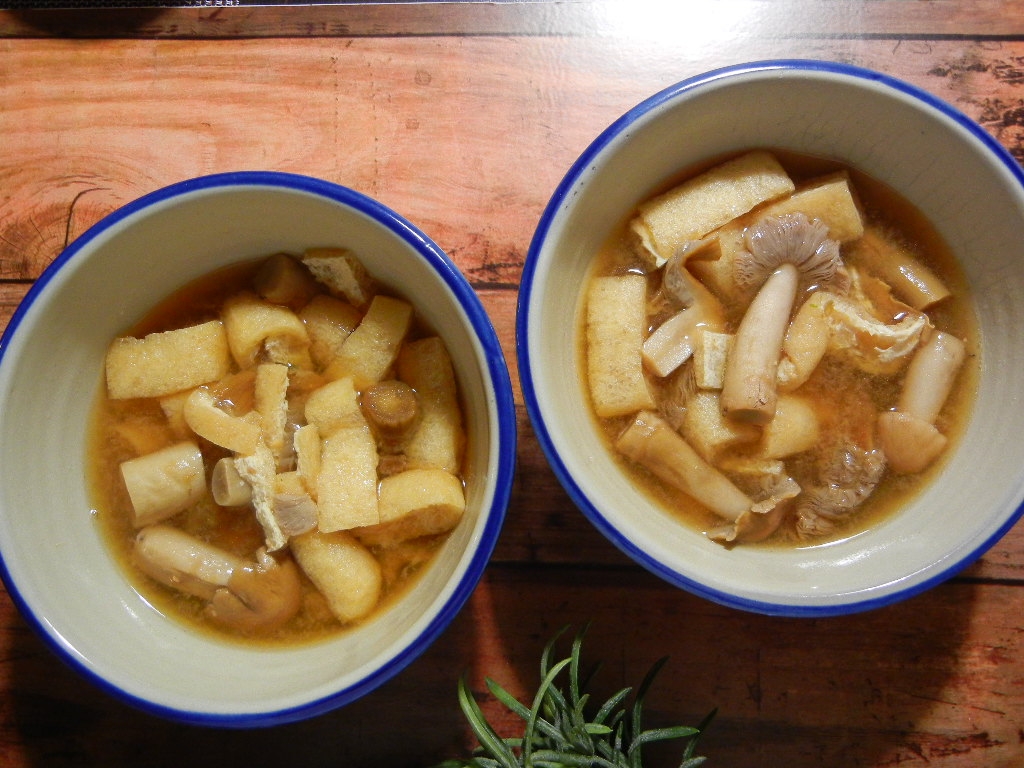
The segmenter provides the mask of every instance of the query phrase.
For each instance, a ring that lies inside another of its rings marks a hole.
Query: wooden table
[[[521,435],[515,492],[497,554],[466,608],[438,641],[405,673],[354,705],[305,723],[258,731],[225,731],[178,725],[142,714],[101,693],[58,662],[18,615],[6,594],[0,600],[0,764],[7,766],[271,765],[425,766],[472,745],[456,702],[455,681],[466,670],[488,713],[510,732],[516,723],[482,692],[486,674],[523,697],[536,686],[538,652],[555,629],[593,620],[584,656],[605,661],[599,682],[609,690],[638,682],[655,658],[671,656],[648,702],[648,724],[694,723],[714,705],[721,711],[702,745],[717,766],[1024,766],[1024,524],[1019,525],[972,567],[951,581],[899,605],[845,618],[800,620],[751,615],[720,607],[673,588],[633,564],[595,532],[562,492],[538,448],[518,395],[514,331],[516,289],[533,228],[553,188],[583,148],[620,113],[666,85],[720,65],[772,57],[815,57],[883,69],[955,104],[1024,161],[1024,3],[1020,0],[727,0],[698,3],[611,2],[391,3],[255,8],[211,0],[198,8],[63,12],[0,11],[0,323],[5,323],[33,281],[65,245],[100,217],[143,193],[194,175],[238,169],[268,169],[316,175],[372,194],[419,225],[445,249],[473,283],[498,329],[516,385]],[[668,749],[653,764],[675,765]]]

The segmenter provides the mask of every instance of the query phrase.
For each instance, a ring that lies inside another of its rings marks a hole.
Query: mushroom
[[[416,393],[410,385],[396,379],[389,379],[373,385],[363,392],[361,401],[362,411],[378,437],[388,446],[396,446],[415,424],[419,415],[419,406]]]
[[[754,543],[765,540],[777,530],[789,512],[793,501],[801,492],[801,486],[789,476],[782,478],[770,491],[767,497],[751,505],[749,509],[739,515],[732,526],[728,526],[709,532],[709,537],[713,540],[726,545],[741,543]]]
[[[950,391],[955,378],[966,356],[965,344],[949,332],[934,332],[918,350],[908,366],[897,408],[880,414],[877,425],[879,443],[892,469],[899,473],[915,473],[930,465],[946,446],[947,438],[935,428],[934,423]]]
[[[208,602],[203,613],[217,623],[243,631],[266,631],[280,626],[297,613],[301,602],[301,585],[296,567],[290,559],[278,560],[261,548],[253,562],[224,551],[182,531],[166,525],[155,525],[145,528],[137,535],[133,552],[133,562],[145,573],[159,582],[182,592],[196,596]]]
[[[678,310],[649,335],[643,345],[643,360],[648,370],[660,377],[667,376],[688,360],[694,353],[698,334],[705,330],[718,332],[724,329],[724,311],[720,301],[689,272],[685,265],[689,258],[706,252],[710,246],[709,241],[693,241],[685,244],[663,266],[661,289],[661,296]]]
[[[884,472],[886,465],[885,456],[878,450],[867,450],[853,444],[839,446],[826,467],[821,471],[821,483],[807,489],[798,503],[796,513],[796,532],[802,539],[829,534],[834,528],[836,523],[856,510],[873,492]]]
[[[236,467],[234,459],[230,457],[222,457],[214,466],[210,482],[210,489],[214,500],[218,505],[226,507],[248,505],[252,500],[252,488],[241,476]]]
[[[720,516],[733,521],[752,506],[752,500],[721,473],[706,461],[662,418],[650,411],[641,411],[618,438],[615,445],[620,452],[648,469],[664,481],[684,492]]]
[[[736,281],[746,289],[760,286],[740,322],[726,366],[722,397],[723,410],[730,417],[759,424],[767,423],[774,415],[776,396],[776,378],[782,342],[801,282],[817,286],[833,280],[841,264],[838,243],[828,237],[828,227],[817,219],[809,220],[802,213],[765,217],[745,234],[747,249],[736,262]]]

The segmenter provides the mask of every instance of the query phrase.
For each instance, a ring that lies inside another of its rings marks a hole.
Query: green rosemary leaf
[[[615,713],[622,703],[629,695],[632,690],[631,686],[622,689],[606,701],[601,707],[593,718],[593,722],[598,723],[604,723],[609,716]],[[613,720],[611,727],[615,724]]]
[[[499,684],[489,678],[485,678],[485,683],[492,694],[500,702],[509,710],[524,720],[528,719],[530,715],[530,710],[513,696]]]
[[[503,768],[520,768],[516,758],[512,751],[488,723],[482,711],[472,695],[464,675],[460,680],[458,688],[458,693],[460,705],[465,716],[481,745],[498,763]]]
[[[566,659],[551,667],[536,693],[530,715],[527,721],[526,728],[523,739],[523,749],[521,757],[523,766],[532,766],[530,756],[532,749],[534,736],[537,725],[538,714],[545,699],[553,688],[554,681],[558,674],[570,663],[571,659]]]
[[[629,751],[639,750],[642,746],[652,742],[697,736],[700,732],[697,728],[683,726],[669,728],[655,729],[644,731],[635,736],[631,745]]]

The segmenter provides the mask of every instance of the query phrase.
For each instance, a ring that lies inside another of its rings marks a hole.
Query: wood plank
[[[71,0],[64,7],[41,10],[0,10],[0,37],[107,37],[206,39],[248,37],[356,37],[447,35],[568,35],[613,36],[669,32],[695,42],[729,29],[735,39],[822,37],[938,37],[1007,39],[1024,35],[1024,2],[1020,0],[932,0],[913,2],[906,0],[829,0],[718,0],[711,5],[667,5],[659,0],[634,0],[627,4],[611,0],[527,0],[523,2],[385,2],[298,3],[242,2],[235,0],[202,0],[193,7],[78,10]]]
[[[519,726],[485,691],[483,677],[492,677],[521,699],[529,697],[537,684],[539,656],[545,641],[564,625],[593,624],[584,645],[585,664],[603,663],[593,689],[599,701],[621,686],[637,685],[654,660],[671,655],[648,698],[646,725],[694,724],[714,706],[720,710],[702,745],[712,764],[741,768],[770,765],[1012,766],[1024,758],[1018,725],[1024,721],[1024,665],[1019,618],[1024,608],[1024,589],[951,583],[902,605],[851,617],[809,621],[754,616],[721,608],[680,592],[641,572],[492,569],[448,631],[404,673],[354,705],[308,722],[253,733],[186,727],[147,717],[111,699],[59,664],[0,598],[0,685],[7,694],[0,703],[0,744],[7,745],[4,764],[18,766],[137,765],[217,764],[238,766],[286,761],[298,765],[429,765],[444,756],[462,753],[472,743],[455,700],[455,682],[465,671],[488,716],[506,736]],[[655,752],[649,768],[679,764],[672,748]]]

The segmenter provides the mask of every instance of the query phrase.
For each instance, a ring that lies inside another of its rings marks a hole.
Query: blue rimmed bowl
[[[1021,517],[1024,486],[1024,409],[1017,407],[1024,381],[1024,176],[1015,160],[979,126],[947,104],[917,88],[877,72],[831,62],[788,60],[760,62],[721,69],[681,82],[647,99],[609,126],[570,168],[541,217],[524,268],[517,317],[517,354],[526,408],[547,458],[571,498],[602,533],[635,561],[673,584],[720,603],[760,613],[799,616],[846,614],[893,603],[940,583],[976,560]],[[581,371],[579,328],[582,288],[595,255],[612,230],[639,204],[689,168],[755,146],[841,160],[895,189],[930,220],[958,260],[972,291],[980,335],[980,377],[971,421],[940,476],[905,508],[861,534],[826,545],[795,548],[722,547],[665,514],[618,469],[592,417],[581,376],[565,376],[566,366]]]
[[[105,217],[64,251],[37,281],[15,313],[0,342],[0,575],[24,615],[61,658],[112,695],[154,714],[190,723],[239,727],[265,726],[309,717],[353,701],[399,673],[437,638],[469,598],[493,550],[509,501],[515,461],[516,426],[509,374],[494,329],[468,282],[436,244],[400,215],[358,192],[316,179],[283,173],[247,172],[197,178],[154,192]],[[134,591],[109,552],[93,518],[85,468],[86,424],[102,380],[102,363],[108,342],[177,288],[222,266],[278,252],[325,245],[350,247],[381,282],[413,301],[418,315],[446,341],[463,398],[467,433],[466,474],[467,514],[415,587],[379,617],[333,640],[287,648],[245,647],[198,634],[159,613]]]

